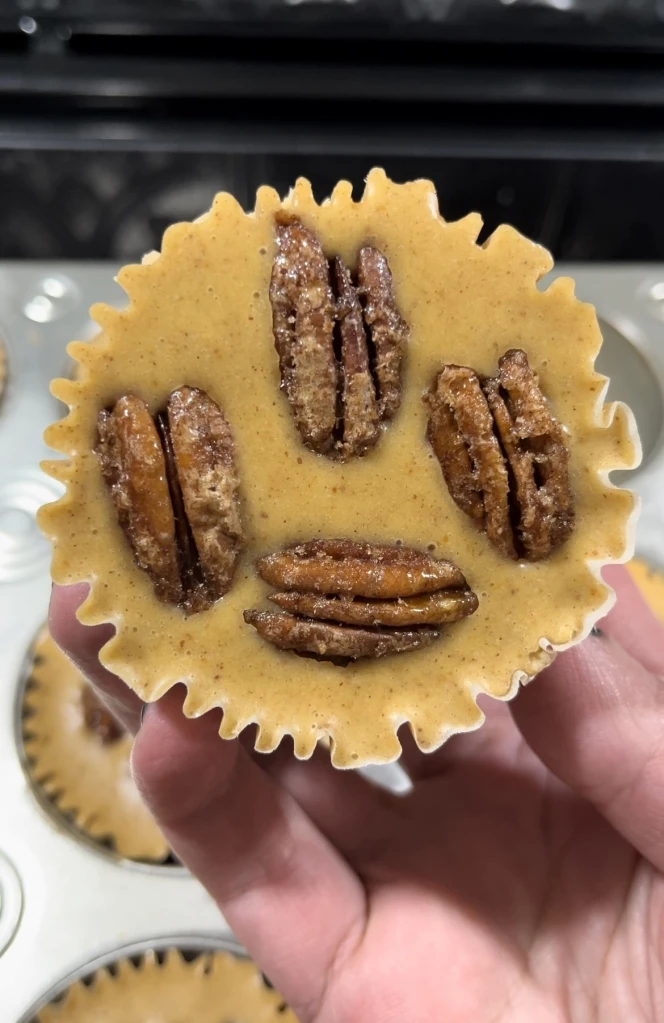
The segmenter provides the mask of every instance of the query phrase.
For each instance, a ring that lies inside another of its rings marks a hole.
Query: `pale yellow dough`
[[[133,739],[127,734],[106,745],[86,727],[81,702],[85,681],[78,671],[59,649],[44,628],[35,643],[32,653],[32,666],[24,697],[23,743],[32,778],[61,812],[72,819],[78,828],[95,840],[107,843],[118,855],[131,859],[160,862],[169,855],[169,847],[140,797],[132,779],[129,761]]]
[[[174,949],[169,949],[162,964],[152,951],[144,955],[137,966],[125,959],[117,962],[115,976],[103,968],[98,971],[88,986],[77,982],[69,988],[62,1001],[44,1008],[37,1015],[37,1023],[146,1023],[265,1023],[298,1023],[290,1010],[278,1011],[284,1002],[279,994],[266,986],[260,973],[252,962],[221,951],[201,954],[189,963]]]
[[[68,488],[62,500],[41,510],[40,524],[54,546],[52,573],[57,583],[90,582],[91,594],[78,614],[84,623],[114,622],[118,634],[102,649],[102,662],[150,702],[181,680],[189,688],[184,710],[189,717],[223,706],[222,737],[235,737],[250,721],[258,724],[257,750],[270,751],[290,732],[298,757],[308,757],[321,737],[331,738],[333,764],[343,767],[391,761],[401,752],[396,730],[409,721],[420,749],[433,750],[452,734],[477,727],[483,719],[475,698],[480,691],[502,699],[551,661],[554,651],[582,639],[610,602],[611,591],[599,578],[599,566],[631,556],[635,498],[607,484],[607,471],[633,466],[640,456],[632,416],[623,405],[603,405],[606,381],[592,368],[602,340],[593,307],[576,300],[569,278],[537,287],[552,264],[549,254],[507,226],[498,228],[483,247],[475,244],[482,222],[477,213],[451,224],[439,217],[434,187],[424,180],[397,186],[378,169],[370,173],[362,200],[353,202],[350,184],[341,181],[329,201],[317,206],[308,183],[301,179],[283,203],[271,188],[259,189],[255,213],[247,215],[230,195],[220,194],[205,217],[167,229],[159,257],[121,270],[118,279],[130,298],[127,310],[92,307],[104,335],[68,350],[82,364],[78,381],[56,381],[52,391],[72,408],[68,417],[48,430],[47,443],[68,457],[46,468]],[[339,254],[352,266],[362,244],[376,245],[390,262],[398,306],[411,329],[402,406],[376,448],[364,458],[340,465],[303,449],[279,383],[268,290],[275,245],[275,213],[284,206],[317,232],[329,256]],[[234,434],[249,543],[230,593],[210,611],[189,618],[156,600],[150,580],[135,565],[108,498],[94,453],[97,413],[127,391],[142,396],[155,410],[182,384],[203,388],[223,407]],[[498,357],[512,346],[524,349],[568,435],[578,522],[572,538],[547,561],[524,565],[504,559],[452,502],[426,439],[426,410],[421,397],[444,362],[466,364],[485,374],[495,372]],[[337,536],[409,544],[455,560],[480,598],[479,610],[425,650],[341,668],[273,649],[243,622],[242,610],[262,604],[268,589],[252,568],[255,557],[295,541]]]

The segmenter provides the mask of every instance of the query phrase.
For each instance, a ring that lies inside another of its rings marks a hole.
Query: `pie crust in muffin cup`
[[[184,1019],[201,1023],[297,1023],[294,1014],[286,1008],[280,995],[266,984],[256,966],[248,959],[237,957],[225,951],[202,952],[193,958],[184,957],[177,948],[169,948],[164,955],[149,950],[137,960],[121,959],[109,967],[99,969],[91,978],[73,983],[60,999],[39,1010],[35,1023],[86,1023],[101,1018],[107,1023],[136,1023],[156,1019],[163,1023],[181,1023]]]
[[[106,847],[119,857],[149,863],[163,863],[170,854],[169,847],[141,799],[132,779],[130,768],[131,738],[114,720],[77,669],[54,643],[47,630],[43,627],[33,646],[29,671],[23,695],[21,724],[23,747],[29,776],[37,790],[77,829],[102,847]]]
[[[188,688],[183,713],[192,718],[222,707],[221,737],[230,739],[255,722],[257,751],[269,752],[290,734],[298,757],[307,758],[325,737],[338,768],[386,763],[400,756],[399,728],[407,722],[421,751],[433,751],[453,734],[479,727],[478,694],[508,700],[559,652],[582,640],[615,599],[600,569],[631,557],[637,498],[609,483],[609,471],[638,465],[640,448],[633,416],[623,404],[605,404],[607,381],[593,369],[602,339],[593,307],[576,299],[571,279],[540,283],[553,264],[548,252],[505,225],[479,245],[480,215],[448,223],[439,214],[434,186],[426,180],[397,185],[374,169],[358,202],[345,181],[320,206],[303,178],[283,201],[272,188],[260,188],[254,212],[246,214],[229,194],[218,194],[208,214],[166,230],[161,251],[118,273],[129,303],[122,312],[101,304],[90,311],[103,332],[87,344],[71,343],[69,353],[80,365],[77,379],[54,381],[53,392],[71,411],[47,431],[47,443],[66,457],[44,467],[66,486],[66,495],[40,512],[40,525],[53,544],[52,575],[59,584],[87,581],[91,592],[77,614],[84,624],[113,623],[117,634],[101,649],[101,661],[148,702],[182,682]]]

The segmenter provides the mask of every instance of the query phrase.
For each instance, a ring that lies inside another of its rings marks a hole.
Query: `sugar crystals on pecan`
[[[230,587],[241,546],[242,530],[239,496],[239,481],[235,465],[233,442],[229,424],[217,404],[205,392],[184,386],[170,396],[167,406],[168,427],[173,448],[176,473],[183,500],[185,516],[192,534],[205,589],[212,595],[225,593]]]
[[[145,402],[133,395],[122,396],[111,410],[99,412],[97,456],[121,526],[130,545],[137,566],[149,574],[159,600],[179,605],[191,613],[208,608],[229,589],[243,543],[238,480],[230,428],[221,410],[207,394],[195,388],[184,387],[171,393],[165,408],[154,420]]]
[[[401,375],[403,356],[408,337],[408,327],[400,314],[394,298],[391,273],[386,259],[377,249],[367,246],[360,250],[358,258],[358,291],[364,302],[364,317],[370,334],[374,355],[374,362],[380,419],[392,419],[401,402]]]
[[[477,597],[471,590],[461,588],[444,590],[422,595],[381,600],[360,598],[347,595],[330,596],[321,594],[292,591],[271,594],[269,599],[283,610],[310,618],[328,620],[346,624],[364,626],[409,627],[421,625],[439,625],[453,623],[474,612],[478,606]]]
[[[508,504],[509,484],[505,461],[495,434],[493,420],[478,378],[474,371],[466,367],[448,365],[440,372],[428,397],[430,413],[429,424],[429,438],[440,464],[451,495],[455,501],[487,534],[496,547],[509,557],[516,557]]]
[[[338,370],[335,358],[333,336],[335,302],[330,283],[328,263],[319,240],[298,221],[277,227],[277,253],[274,261],[270,288],[275,344],[279,357],[282,382],[296,425],[304,443],[314,451],[325,453],[333,447],[336,421]]]
[[[347,539],[319,539],[288,547],[274,554],[258,559],[257,568],[261,577],[270,584],[289,590],[302,590],[320,593],[342,593],[369,598],[388,599],[412,596],[454,586],[465,586],[464,576],[456,566],[449,561],[435,558],[426,553],[399,545],[359,542]]]
[[[312,654],[324,659],[344,659],[377,658],[391,654],[410,651],[430,645],[439,635],[438,630],[425,628],[409,630],[395,629],[368,629],[344,626],[327,621],[315,621],[280,612],[250,610],[244,613],[245,621],[256,629],[261,637],[280,649]]]
[[[563,428],[555,418],[523,351],[510,349],[499,361],[499,373],[485,389],[514,480],[516,500],[520,510],[519,530],[521,543],[529,558],[536,560],[565,542],[572,533],[574,525],[574,504],[569,475],[569,453]]]
[[[334,261],[334,277],[338,298],[336,310],[341,344],[341,386],[339,420],[342,424],[341,451],[347,455],[361,455],[377,443],[380,433],[380,418],[375,383],[371,373],[367,339],[358,292],[353,285],[350,273],[344,262],[337,257]]]
[[[569,538],[574,524],[573,497],[569,477],[569,455],[562,426],[555,418],[523,351],[511,349],[501,357],[497,376],[482,379],[471,368],[449,365],[442,368],[425,398],[429,408],[428,435],[454,502],[484,530],[494,545],[509,558],[536,561],[546,558]]]
[[[378,442],[381,424],[392,418],[400,405],[402,366],[409,329],[400,314],[395,301],[390,270],[384,255],[370,245],[362,248],[358,255],[356,283],[347,265],[338,257],[329,263],[317,236],[297,220],[289,220],[276,227],[277,251],[273,265],[270,289],[275,344],[279,358],[282,383],[296,427],[304,444],[312,450],[342,461],[365,453]]]
[[[280,588],[268,598],[279,607],[280,611],[245,611],[245,621],[254,626],[262,637],[277,647],[328,658],[357,659],[415,650],[439,638],[441,625],[457,622],[477,610],[478,601],[459,569],[450,562],[402,545],[363,543],[346,539],[312,540],[258,559],[256,568],[264,580]]]
[[[175,538],[175,518],[169,492],[164,453],[156,426],[145,403],[134,395],[126,395],[119,399],[111,411],[101,410],[98,419],[99,442],[96,448],[104,478],[111,495],[119,522],[132,549],[136,564],[152,578],[157,596],[165,602],[180,603],[183,597]]]

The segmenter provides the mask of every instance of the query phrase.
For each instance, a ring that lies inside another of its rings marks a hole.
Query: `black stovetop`
[[[249,209],[258,185],[268,182],[284,193],[298,174],[308,176],[322,199],[341,176],[350,179],[358,192],[368,168],[379,163],[397,180],[428,176],[437,184],[443,215],[451,219],[477,208],[484,214],[487,231],[506,219],[568,260],[664,260],[664,20],[657,0],[628,4],[605,0],[338,0],[159,0],[15,0],[0,0],[0,258],[133,258],[157,244],[166,223],[198,215],[218,189],[229,189]]]

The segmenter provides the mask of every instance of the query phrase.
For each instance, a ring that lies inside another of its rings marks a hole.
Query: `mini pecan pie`
[[[167,844],[141,800],[132,780],[129,762],[132,742],[76,669],[54,643],[44,628],[33,646],[31,668],[23,700],[23,743],[33,781],[53,803],[56,808],[92,839],[109,847],[120,856],[135,860],[161,862],[170,854]]]
[[[505,699],[563,648],[583,638],[611,598],[598,570],[630,553],[634,499],[607,483],[607,472],[635,464],[638,446],[628,409],[601,404],[604,381],[593,369],[601,339],[594,310],[576,299],[568,279],[537,287],[552,263],[547,253],[506,226],[478,246],[479,216],[448,223],[438,215],[434,186],[424,180],[397,186],[375,169],[359,202],[343,181],[320,206],[303,179],[284,200],[264,187],[251,215],[222,193],[206,216],[167,230],[161,251],[118,275],[129,299],[126,310],[93,307],[101,333],[89,343],[69,346],[81,369],[77,379],[53,385],[71,413],[48,431],[47,441],[67,458],[46,468],[67,487],[65,498],[43,510],[40,524],[54,543],[53,576],[59,583],[89,582],[91,594],[79,614],[85,623],[112,621],[117,631],[101,659],[144,698],[152,701],[179,681],[188,686],[185,715],[223,707],[222,737],[235,737],[250,721],[258,725],[256,749],[271,751],[288,732],[300,757],[310,756],[318,740],[330,739],[334,764],[345,767],[392,760],[400,751],[395,729],[406,720],[422,750],[434,749],[449,735],[478,725],[477,693]]]
[[[112,963],[112,969],[102,968],[84,981],[74,982],[59,999],[37,1012],[36,1023],[88,1023],[103,1019],[104,1023],[157,1020],[161,1023],[182,1023],[186,1020],[198,1023],[298,1023],[292,1011],[286,1007],[279,993],[267,985],[253,962],[221,950],[184,956],[177,948],[170,948],[164,953],[146,952],[138,959],[121,958]]]

